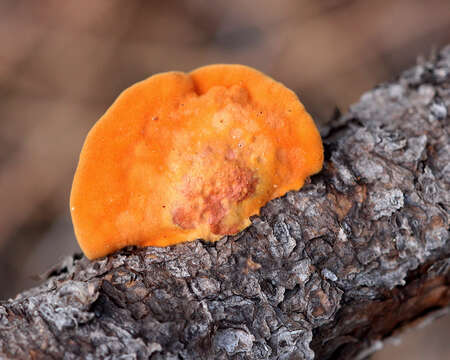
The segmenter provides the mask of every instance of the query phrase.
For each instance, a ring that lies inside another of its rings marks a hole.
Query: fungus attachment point
[[[260,208],[270,200],[302,187],[306,178],[320,170],[323,162],[323,151],[321,139],[314,122],[293,92],[274,80],[251,68],[239,65],[212,65],[197,69],[189,74],[171,72],[155,75],[126,89],[90,131],[83,146],[72,187],[70,204],[75,233],[83,252],[91,259],[106,255],[128,245],[147,246],[166,246],[201,238],[214,241],[225,235],[235,234],[250,224],[249,217],[259,213]]]

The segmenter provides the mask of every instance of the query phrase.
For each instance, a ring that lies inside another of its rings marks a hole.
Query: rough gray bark
[[[167,248],[130,248],[103,259],[91,262],[84,258],[71,257],[40,286],[27,291],[0,305],[0,357],[41,359],[45,358],[198,359],[214,358],[221,359],[348,359],[369,354],[374,345],[399,329],[435,311],[442,313],[450,304],[449,184],[450,174],[450,145],[448,140],[450,99],[450,46],[433,59],[404,72],[396,82],[382,85],[367,94],[330,128],[326,137],[326,163],[323,171],[299,192],[292,192],[269,203],[249,228],[236,236],[225,238],[214,244],[198,241]]]

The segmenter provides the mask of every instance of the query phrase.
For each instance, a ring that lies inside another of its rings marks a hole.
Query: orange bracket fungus
[[[91,259],[103,256],[129,245],[144,246],[166,246],[201,238],[211,241],[239,232],[250,224],[249,217],[259,213],[260,208],[270,200],[302,187],[307,177],[321,170],[323,159],[323,150],[320,135],[312,119],[293,92],[257,70],[242,65],[211,65],[199,68],[190,73],[170,72],[155,75],[126,89],[89,132],[83,147],[73,182],[70,201],[71,213],[76,236],[84,253]]]

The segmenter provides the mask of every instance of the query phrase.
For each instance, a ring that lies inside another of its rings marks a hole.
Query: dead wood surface
[[[422,318],[447,311],[450,301],[449,187],[450,171],[449,117],[450,101],[450,46],[432,58],[403,73],[395,82],[384,84],[369,92],[325,133],[326,161],[324,170],[299,192],[292,192],[269,203],[249,228],[236,236],[225,238],[214,244],[197,241],[168,248],[131,248],[93,262],[77,256],[67,258],[66,262],[52,272],[45,283],[0,304],[0,358],[59,359],[98,358],[149,359],[351,359],[367,355],[385,338]]]

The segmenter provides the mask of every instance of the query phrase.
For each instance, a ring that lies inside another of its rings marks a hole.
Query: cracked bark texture
[[[450,46],[433,58],[406,71],[394,82],[382,85],[363,95],[360,101],[325,131],[326,162],[323,171],[299,192],[294,191],[266,205],[248,228],[236,236],[224,238],[214,244],[197,241],[167,248],[129,248],[110,256],[92,262],[78,256],[71,257],[49,274],[45,283],[0,304],[0,358],[59,359],[95,358],[128,359],[348,359],[367,356],[385,338],[424,317],[445,312],[450,302],[449,186],[450,172],[449,116],[450,102]]]

